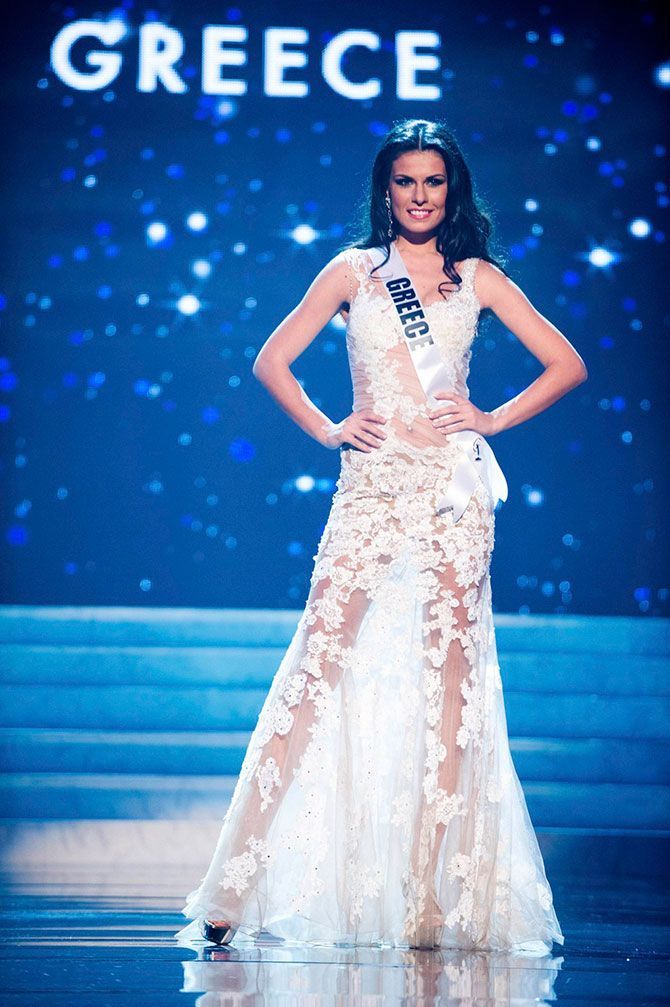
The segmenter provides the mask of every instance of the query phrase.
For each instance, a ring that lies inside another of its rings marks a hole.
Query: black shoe
[[[201,933],[207,939],[218,945],[225,945],[229,944],[235,934],[237,929],[231,925],[225,926],[217,926],[204,919],[201,924]]]

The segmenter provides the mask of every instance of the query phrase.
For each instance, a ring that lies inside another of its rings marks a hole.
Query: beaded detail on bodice
[[[371,273],[373,263],[365,250],[353,248],[340,253],[349,268],[350,298],[346,334],[346,342],[353,389],[353,410],[370,408],[387,419],[386,432],[417,447],[435,446],[444,448],[447,443],[445,434],[436,429],[428,417],[430,409],[412,361],[391,299],[378,275]],[[476,335],[481,306],[475,293],[474,282],[477,258],[469,258],[462,261],[457,271],[462,278],[460,286],[423,305],[451,380],[450,388],[469,398],[467,383],[473,341]]]

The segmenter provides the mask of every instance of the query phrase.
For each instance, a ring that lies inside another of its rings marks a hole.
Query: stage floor
[[[153,1006],[195,1004],[211,1007],[359,1005],[388,1004],[528,1005],[562,1000],[573,1005],[657,1005],[670,1003],[668,891],[651,879],[552,877],[552,887],[566,944],[554,946],[554,954],[537,957],[486,952],[434,951],[287,944],[271,938],[239,941],[223,950],[203,942],[192,948],[181,946],[172,936],[186,921],[180,913],[184,894],[195,879],[193,868],[157,867],[145,863],[123,869],[104,865],[31,867],[3,872],[1,879],[2,965],[0,969],[3,1004],[71,1005],[101,1007],[146,1003]]]

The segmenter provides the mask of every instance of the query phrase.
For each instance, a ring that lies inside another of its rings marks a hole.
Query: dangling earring
[[[385,201],[387,209],[388,219],[388,237],[393,239],[393,220],[391,208],[391,202],[389,194],[387,190],[385,197]]]

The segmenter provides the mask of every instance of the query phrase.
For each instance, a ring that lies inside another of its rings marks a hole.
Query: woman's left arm
[[[495,265],[480,259],[477,263],[475,278],[475,292],[482,308],[490,308],[500,320],[527,348],[545,368],[542,374],[516,396],[489,412],[482,412],[464,397],[445,392],[439,393],[437,397],[453,398],[456,407],[441,407],[439,413],[443,418],[441,422],[434,422],[448,433],[464,428],[475,429],[485,436],[496,434],[520,423],[542,412],[568,392],[586,380],[588,373],[584,361],[566,337],[534,307],[522,290]],[[457,418],[461,413],[461,423]]]

